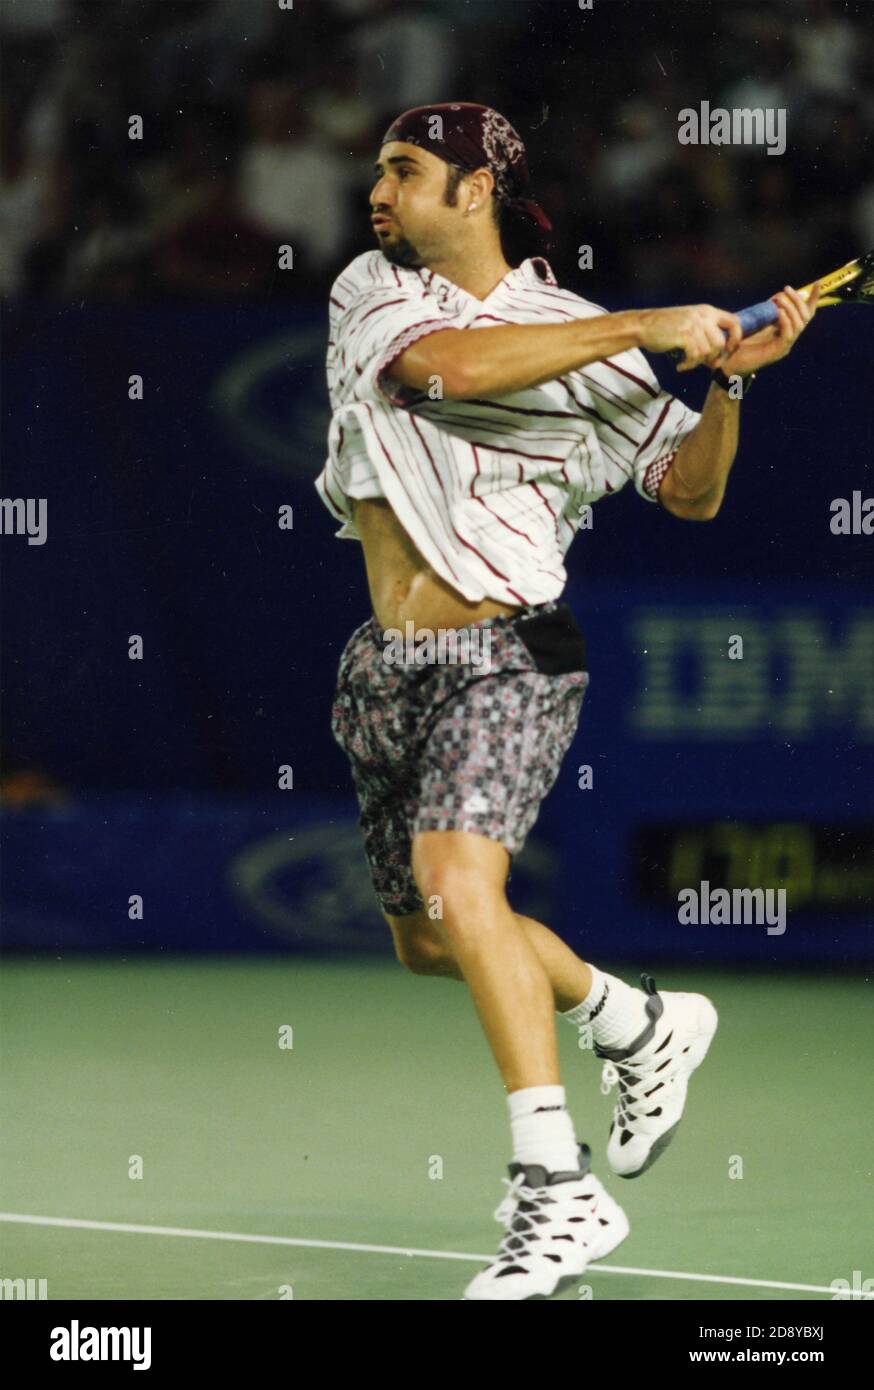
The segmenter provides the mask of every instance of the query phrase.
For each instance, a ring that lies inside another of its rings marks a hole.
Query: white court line
[[[439,1251],[424,1249],[276,1236],[109,1222],[81,1219],[59,1218],[0,1212],[0,1221],[41,1226],[234,1242],[428,1258],[484,1263],[492,1259],[491,1255]],[[609,1265],[594,1262],[590,1267],[593,1272],[616,1274],[793,1291],[834,1294],[834,1287],[797,1283]],[[871,1295],[861,1295],[863,1299],[870,1300]]]

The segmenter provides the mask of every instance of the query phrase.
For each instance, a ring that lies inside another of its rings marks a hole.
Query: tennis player
[[[530,197],[524,142],[503,116],[481,104],[455,103],[416,108],[399,115],[384,136],[370,199],[376,247],[353,260],[332,286],[327,369],[332,410],[328,460],[315,486],[346,537],[361,541],[374,616],[352,634],[341,658],[331,729],[350,760],[373,885],[402,963],[414,972],[465,981],[508,1094],[512,1141],[509,1192],[496,1214],[507,1229],[496,1257],[467,1287],[466,1299],[505,1301],[547,1296],[617,1246],[629,1229],[624,1213],[589,1169],[589,1146],[578,1145],[558,1069],[555,1012],[576,1028],[586,1024],[608,1088],[619,1083],[606,1157],[613,1172],[628,1179],[644,1172],[668,1145],[683,1113],[689,1077],[703,1059],[717,1026],[716,1009],[700,994],[659,992],[647,974],[640,990],[582,960],[545,925],[514,913],[505,893],[508,874],[573,739],[588,679],[584,640],[562,595],[566,581],[564,557],[588,505],[632,482],[642,498],[685,520],[706,521],[717,515],[735,454],[741,405],[730,385],[785,357],[815,313],[818,289],[807,302],[789,286],[774,296],[779,322],[744,341],[735,315],[708,304],[612,314],[559,286],[546,259],[550,221]],[[661,388],[642,352],[683,351],[683,371],[706,365],[713,379],[699,415]],[[480,660],[446,660],[445,634],[465,638]],[[417,644],[399,652],[398,635],[413,633]]]

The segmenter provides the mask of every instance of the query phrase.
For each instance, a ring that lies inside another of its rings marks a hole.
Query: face
[[[414,268],[425,265],[445,252],[461,236],[461,219],[464,215],[465,201],[458,189],[456,205],[451,206],[444,202],[449,168],[445,161],[417,146],[401,142],[390,142],[382,147],[376,167],[377,181],[370,193],[372,223],[379,247],[388,259],[400,265]]]

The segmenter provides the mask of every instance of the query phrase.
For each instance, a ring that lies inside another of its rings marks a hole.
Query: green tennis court
[[[454,982],[413,977],[388,960],[330,963],[283,958],[7,961],[2,981],[2,1277],[45,1279],[49,1299],[316,1300],[458,1300],[480,1257],[493,1255],[501,1235],[491,1213],[503,1196],[510,1137],[503,1090],[465,989]],[[835,1278],[857,1287],[874,1275],[871,1232],[874,1090],[871,1060],[870,987],[862,976],[722,974],[669,968],[654,972],[660,988],[704,990],[720,1008],[721,1027],[707,1061],[691,1083],[689,1107],[673,1146],[649,1173],[630,1183],[610,1175],[603,1156],[612,1101],[599,1093],[600,1065],[562,1026],[563,1068],[579,1137],[592,1143],[594,1169],[628,1211],[632,1234],[603,1266],[593,1266],[563,1299],[829,1300]]]

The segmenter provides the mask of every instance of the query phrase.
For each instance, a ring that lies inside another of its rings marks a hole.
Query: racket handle
[[[778,317],[777,305],[772,300],[767,300],[741,310],[737,315],[742,329],[742,336],[746,338],[777,321]],[[674,349],[668,354],[672,360],[679,362],[684,360],[685,355],[681,349]]]
[[[778,318],[778,312],[777,305],[771,300],[767,300],[742,310],[737,315],[741,325],[743,338],[745,338],[776,322]]]

